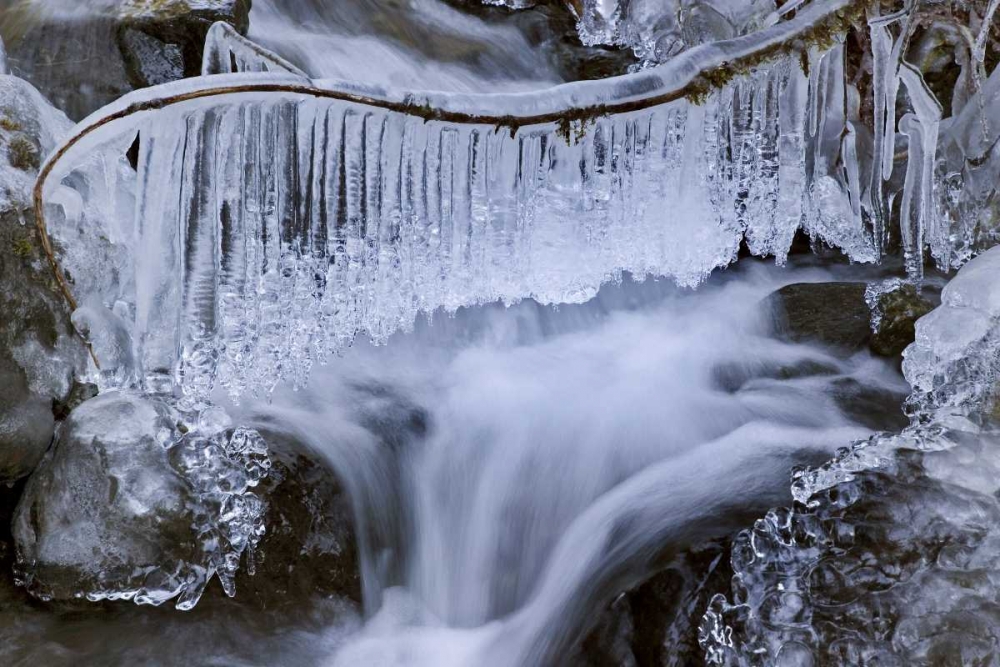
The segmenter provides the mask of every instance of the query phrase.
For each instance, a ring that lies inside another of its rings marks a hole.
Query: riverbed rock
[[[646,581],[621,595],[604,610],[597,623],[567,664],[576,667],[690,667],[704,664],[702,652],[698,644],[698,629],[702,615],[712,596],[729,588],[732,571],[729,562],[730,539],[718,539],[683,553]]]
[[[129,395],[110,393],[85,402],[67,418],[57,441],[35,474],[30,478],[16,510],[13,527],[19,580],[32,594],[43,599],[71,599],[84,596],[105,597],[149,586],[157,591],[181,583],[165,581],[173,575],[187,574],[185,564],[197,559],[198,546],[192,531],[196,506],[189,483],[171,466],[165,445],[179,438],[176,418],[165,404]]]
[[[31,191],[41,155],[52,149],[58,137],[71,126],[70,121],[53,107],[27,82],[11,76],[0,76],[0,314],[0,483],[10,482],[26,475],[37,465],[51,441],[55,424],[52,413],[53,403],[68,400],[76,374],[85,367],[86,352],[70,324],[68,308],[59,290],[37,235],[31,197]]]
[[[12,72],[30,81],[71,117],[78,120],[134,89],[199,74],[205,37],[210,26],[217,21],[228,22],[245,35],[248,28],[251,0],[120,0],[104,3],[84,3],[57,13],[44,7],[46,0],[28,0],[0,13],[0,32],[6,45]]]
[[[120,10],[116,36],[129,82],[134,88],[145,87],[200,74],[205,40],[209,28],[216,22],[227,22],[244,36],[249,28],[250,0],[125,0]]]
[[[787,285],[768,296],[764,301],[774,314],[777,333],[781,338],[794,342],[813,342],[848,351],[854,351],[866,347],[871,337],[871,320],[870,311],[865,298],[866,284],[861,282],[823,282],[817,283],[799,283]]]
[[[893,290],[879,293],[872,305],[878,314],[876,327],[870,343],[871,350],[877,354],[890,357],[900,355],[907,346],[915,340],[915,324],[918,319],[932,310],[936,306],[930,299],[918,292],[914,284],[906,283]]]
[[[313,597],[335,596],[361,603],[360,572],[357,557],[357,548],[350,502],[334,471],[306,449],[290,439],[269,435],[267,439],[272,468],[256,491],[266,504],[264,537],[254,553],[254,573],[244,567],[237,576],[237,600],[268,609],[281,605],[297,605]]]

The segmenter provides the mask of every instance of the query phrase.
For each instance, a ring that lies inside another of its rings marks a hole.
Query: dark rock
[[[349,500],[333,470],[300,445],[286,438],[270,434],[267,438],[272,468],[256,491],[266,501],[265,534],[255,553],[255,573],[242,570],[237,578],[237,599],[265,608],[283,604],[296,605],[313,596],[340,596],[361,603],[361,584],[352,512]]]
[[[845,377],[834,380],[831,386],[831,394],[841,411],[857,423],[871,429],[891,431],[901,430],[909,424],[909,420],[901,409],[907,394],[890,391],[882,388],[863,385],[853,378]]]
[[[74,381],[72,388],[68,396],[63,400],[57,400],[53,401],[52,410],[53,415],[57,421],[65,420],[70,414],[74,410],[86,401],[98,396],[98,389],[97,385],[90,383]]]
[[[583,641],[576,655],[567,664],[579,667],[691,667],[705,664],[697,638],[699,622],[713,595],[728,591],[732,572],[729,562],[729,539],[710,542],[682,554],[639,586],[619,596],[603,613],[594,628]]]
[[[915,340],[915,321],[930,312],[935,306],[930,300],[918,293],[914,285],[907,283],[894,290],[881,293],[877,297],[874,307],[879,314],[878,325],[870,342],[870,347],[873,352],[883,356],[894,357],[900,355],[907,346]]]
[[[200,0],[196,3],[185,0],[119,0],[105,4],[78,8],[71,16],[38,10],[32,3],[21,3],[0,13],[0,32],[7,48],[10,66],[14,74],[30,81],[72,118],[79,119],[137,88],[199,74],[205,35],[213,22],[226,21],[245,34],[248,28],[251,0]]]
[[[57,286],[35,230],[31,193],[40,154],[53,148],[55,136],[71,126],[67,118],[48,104],[28,83],[10,76],[0,76],[0,158],[0,201],[0,375],[0,483],[13,481],[30,473],[41,459],[51,441],[54,430],[52,404],[68,398],[76,372],[85,366],[85,349],[73,332],[67,306]]]
[[[21,583],[41,599],[70,599],[87,595],[100,597],[118,591],[168,585],[160,581],[165,572],[183,575],[183,564],[196,558],[197,546],[192,531],[194,504],[188,484],[170,465],[166,444],[177,438],[176,422],[167,406],[131,396],[111,393],[89,401],[76,410],[65,423],[55,445],[28,483],[16,511],[13,530],[17,552],[17,567]]]
[[[773,310],[779,337],[794,342],[813,342],[849,351],[859,350],[867,345],[871,337],[870,311],[865,299],[866,283],[833,282],[829,283],[798,283],[785,286],[765,298],[765,304]]]
[[[199,3],[193,7],[185,0],[126,0],[120,11],[120,22],[116,27],[116,38],[125,66],[126,74],[133,87],[140,88],[163,83],[182,78],[200,75],[205,38],[211,25],[217,22],[227,22],[244,36],[249,28],[250,0],[212,0]]]
[[[18,480],[28,475],[36,468],[50,445],[55,428],[55,421],[51,411],[50,401],[31,392],[23,371],[0,350],[0,423],[0,483]]]

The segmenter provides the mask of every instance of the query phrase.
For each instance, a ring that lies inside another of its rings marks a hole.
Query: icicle
[[[986,51],[993,19],[1000,4],[1000,0],[991,0],[983,17],[981,26],[975,42],[975,46],[973,54],[976,61],[981,64],[985,61]]]
[[[927,87],[919,71],[904,61],[900,69],[900,79],[906,87],[915,114],[907,114],[905,128],[901,120],[901,128],[909,137],[909,153],[902,205],[901,227],[907,271],[911,278],[919,281],[923,276],[923,249],[927,236],[934,249],[948,243],[947,238],[941,239],[942,232],[946,236],[948,230],[937,230],[934,191],[934,180],[938,134],[942,113],[941,106]]]
[[[10,70],[8,65],[7,56],[3,40],[0,37],[0,75],[6,75],[10,74]]]
[[[875,14],[869,14],[869,30],[872,52],[873,130],[874,139],[872,169],[869,194],[870,208],[873,221],[873,234],[876,251],[880,256],[884,254],[888,239],[889,211],[885,205],[883,163],[882,158],[890,123],[895,121],[887,119],[887,90],[888,78],[887,69],[891,68],[890,57],[892,53],[892,38],[887,26],[879,21],[878,4],[873,5]]]

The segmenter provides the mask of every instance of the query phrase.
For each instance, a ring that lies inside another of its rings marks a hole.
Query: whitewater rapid
[[[819,348],[781,342],[773,336],[771,314],[761,300],[781,283],[824,278],[819,270],[784,272],[754,264],[720,277],[695,292],[652,281],[607,286],[587,305],[557,308],[525,302],[508,309],[498,305],[438,317],[376,349],[362,342],[297,393],[278,391],[273,404],[245,407],[259,428],[303,441],[334,465],[352,497],[360,543],[367,623],[333,658],[334,665],[545,665],[572,648],[610,599],[640,581],[663,558],[734,531],[771,506],[786,502],[790,467],[827,460],[834,450],[871,433],[847,417],[836,399],[838,382],[851,377],[864,386],[901,398],[908,388],[893,368],[863,352],[847,358]],[[420,416],[422,436],[393,448],[373,437],[361,415],[373,399],[384,410],[410,409]]]

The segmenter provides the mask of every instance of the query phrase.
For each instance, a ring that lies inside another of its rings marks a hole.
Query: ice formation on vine
[[[689,286],[734,260],[743,240],[753,253],[784,260],[797,229],[840,249],[854,261],[877,261],[887,249],[892,201],[902,201],[899,234],[911,277],[920,278],[926,247],[945,270],[967,261],[982,230],[970,211],[981,209],[994,190],[976,186],[992,172],[991,150],[1000,131],[1000,73],[995,72],[958,114],[942,121],[942,110],[916,70],[898,58],[908,14],[871,17],[877,122],[873,140],[858,116],[859,94],[845,73],[845,44],[808,47],[807,73],[797,52],[710,88],[697,88],[707,72],[723,72],[731,63],[807,35],[852,2],[813,3],[751,35],[689,49],[662,66],[608,81],[572,83],[543,93],[476,95],[387,91],[349,82],[309,81],[280,59],[224,28],[213,29],[205,55],[206,72],[238,72],[169,84],[132,94],[79,126],[90,134],[60,157],[45,192],[54,240],[67,248],[64,263],[84,304],[116,312],[116,330],[131,342],[132,368],[122,373],[153,389],[176,387],[200,401],[219,385],[237,397],[247,390],[266,393],[279,380],[304,383],[311,366],[334,355],[360,333],[378,343],[412,326],[418,314],[493,301],[583,302],[621,274],[665,276]],[[598,108],[592,117],[560,123],[560,114],[582,106]],[[910,106],[895,132],[897,90]],[[902,146],[909,154],[905,170],[896,156]],[[696,100],[665,93],[688,90]]]

